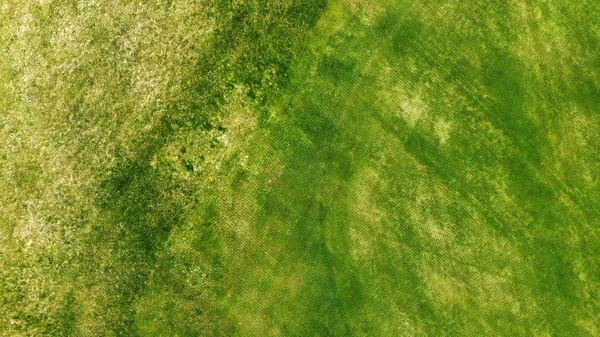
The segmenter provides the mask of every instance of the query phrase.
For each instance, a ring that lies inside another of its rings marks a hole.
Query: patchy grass
[[[148,6],[128,1],[85,1],[51,0],[26,3],[11,1],[2,4],[0,30],[0,182],[0,336],[473,336],[556,335],[595,336],[600,315],[598,174],[599,80],[597,5],[588,0],[581,3],[504,1],[500,3],[376,1],[158,1]]]

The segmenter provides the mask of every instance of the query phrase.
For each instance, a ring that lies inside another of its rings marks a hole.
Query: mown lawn
[[[0,336],[600,336],[600,77],[600,5],[593,1],[500,1],[484,3],[466,1],[344,0],[268,1],[166,0],[143,3],[121,0],[92,1],[52,0],[29,2],[6,0],[0,7]]]

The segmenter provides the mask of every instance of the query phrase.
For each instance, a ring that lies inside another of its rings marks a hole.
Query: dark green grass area
[[[8,2],[0,19],[0,47],[6,57],[0,63],[0,309],[0,336],[599,336],[600,195],[598,182],[600,83],[598,6],[591,1],[574,4],[559,1],[475,3],[455,1],[204,1],[160,1],[150,6],[115,0],[104,4],[51,0],[29,5]]]

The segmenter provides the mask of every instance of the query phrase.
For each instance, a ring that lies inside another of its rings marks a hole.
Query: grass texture
[[[597,1],[331,0],[101,0],[2,0],[0,10],[0,336],[600,336],[600,5]]]

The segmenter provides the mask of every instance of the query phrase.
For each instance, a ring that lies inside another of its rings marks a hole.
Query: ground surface
[[[600,336],[600,4],[596,1],[504,1],[304,0],[267,1],[181,0],[143,1],[7,0],[0,2],[0,336]]]

